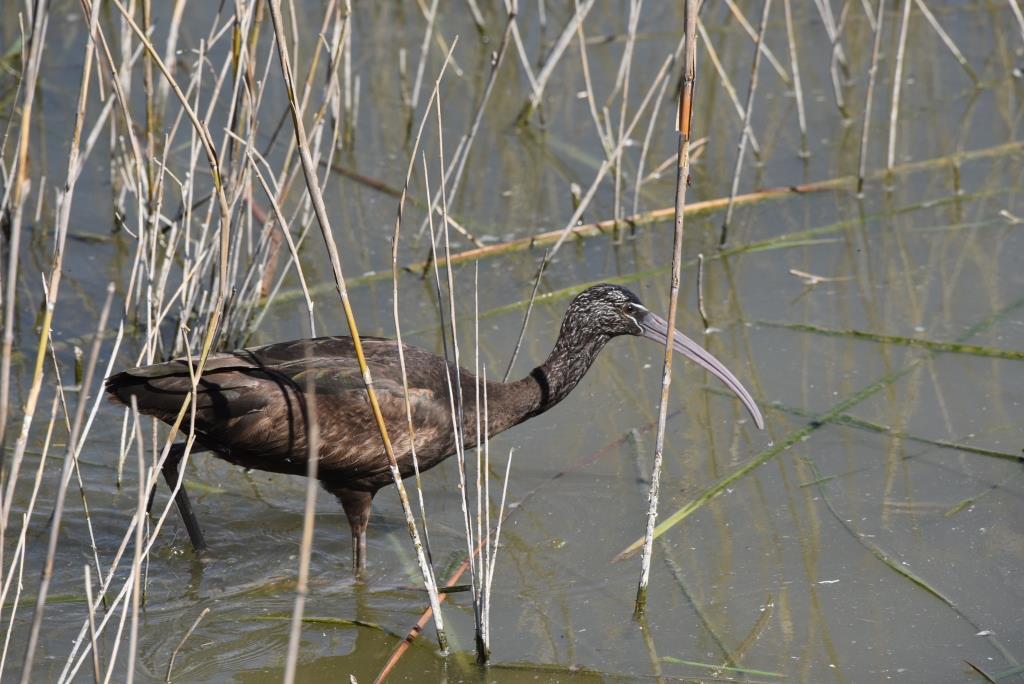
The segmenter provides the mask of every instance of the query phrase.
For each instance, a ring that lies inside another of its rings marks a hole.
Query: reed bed
[[[302,681],[314,629],[369,630],[394,650],[371,668],[379,682],[400,670],[414,640],[434,622],[438,658],[459,668],[471,622],[477,664],[549,674],[542,661],[520,666],[505,659],[515,603],[547,600],[517,593],[516,576],[543,575],[523,547],[529,537],[507,527],[543,505],[536,492],[632,446],[648,494],[622,506],[636,518],[615,561],[643,552],[633,621],[618,630],[655,677],[670,682],[677,671],[721,682],[815,678],[792,651],[780,651],[777,667],[749,663],[763,636],[780,629],[792,645],[793,600],[785,588],[756,592],[767,608],[734,636],[707,614],[716,592],[697,588],[698,563],[669,542],[684,520],[722,516],[722,495],[758,479],[773,460],[813,521],[800,530],[813,538],[825,517],[911,592],[922,592],[979,634],[1004,663],[970,670],[993,681],[1020,674],[1011,639],[990,632],[968,604],[847,519],[834,480],[802,445],[826,429],[848,429],[886,440],[880,500],[893,501],[907,443],[1007,467],[1019,465],[1019,453],[959,437],[941,390],[935,400],[949,435],[922,434],[911,419],[919,398],[940,385],[940,356],[1009,365],[1022,354],[985,336],[1019,317],[1022,299],[1004,296],[995,274],[979,276],[989,307],[970,318],[928,328],[929,293],[917,291],[909,229],[868,236],[863,226],[933,211],[949,224],[913,228],[952,235],[994,229],[1011,241],[1019,212],[1011,197],[1022,143],[1012,135],[1020,113],[998,96],[1024,37],[1020,6],[963,10],[934,1],[685,4],[685,10],[634,0],[615,9],[587,0],[567,4],[469,1],[456,12],[438,1],[366,7],[344,0],[200,4],[81,0],[77,3],[28,2],[0,10],[0,225],[2,229],[0,379],[0,677],[30,682],[184,680],[194,676],[191,651],[216,642],[218,610],[213,601],[190,601],[165,648],[157,616],[168,599],[167,558],[185,565],[171,503],[191,475],[196,395],[209,354],[272,338],[280,316],[303,338],[345,331],[355,340],[367,396],[397,487],[401,524],[413,546],[401,572],[421,583],[429,606],[411,629],[352,616],[330,616],[317,604],[326,538],[316,480],[317,427],[311,422],[309,474],[295,517],[283,604],[250,619],[277,631],[263,646],[284,682]],[[595,282],[654,283],[671,325],[701,319],[708,344],[734,359],[777,422],[762,443],[743,424],[726,430],[712,387],[681,416],[670,347],[664,351],[658,405],[618,370],[605,371],[645,424],[573,458],[539,486],[519,486],[516,469],[536,467],[529,430],[494,445],[486,430],[488,379],[509,378],[552,308]],[[458,515],[432,497],[420,473],[403,483],[390,441],[396,429],[414,430],[407,380],[405,426],[385,425],[359,331],[436,343],[452,365],[470,367],[480,380],[472,397],[449,387],[450,422],[455,435],[476,434],[477,449],[456,449]],[[872,345],[884,359],[878,375],[838,386],[831,403],[766,401],[779,394],[762,381],[750,336],[769,332],[811,343]],[[871,296],[870,261],[798,261],[838,245],[869,252],[881,239],[912,335],[893,325],[893,307],[882,306],[849,325],[826,325],[800,313],[812,296],[834,287]],[[102,400],[102,379],[117,369],[186,357],[194,386],[170,431],[133,407],[114,409]],[[803,284],[788,321],[744,310],[738,291],[755,256],[769,253]],[[943,98],[969,101],[963,124],[921,153],[923,134],[911,127],[922,67],[939,52]],[[713,656],[668,653],[660,604],[669,595],[691,607],[713,643]],[[951,270],[938,295],[948,311],[966,271],[986,271],[985,254],[935,237],[924,263]],[[997,57],[980,64],[955,13],[988,19]],[[633,251],[630,267],[591,275],[584,254]],[[975,101],[999,111],[1007,139],[976,135]],[[999,488],[974,485],[939,511],[952,520]],[[856,414],[898,388],[909,398],[883,422]],[[184,445],[183,469],[168,499],[158,481],[174,445]],[[505,317],[519,325],[498,359],[486,324]],[[697,483],[658,508],[663,474]],[[820,212],[761,232],[744,224],[759,213],[789,217]],[[1000,169],[1000,180],[979,191],[964,168]],[[705,451],[685,456],[711,466],[700,473],[680,462],[686,439]],[[377,575],[346,588],[372,604]],[[819,140],[832,127],[853,131],[833,148]],[[532,179],[519,169],[525,159],[551,170]],[[817,598],[806,611],[808,625],[825,623]],[[62,78],[54,53],[76,65],[76,76]],[[83,277],[91,259],[103,261],[101,279]],[[690,270],[698,280],[692,307],[686,300]],[[51,100],[69,103],[56,127]],[[910,200],[891,188],[924,185]],[[505,189],[504,173],[531,186]],[[497,268],[512,274],[494,294]],[[453,591],[468,572],[468,599]],[[671,253],[662,224],[674,218]],[[628,582],[609,564],[609,584]],[[554,649],[537,659],[577,656]]]

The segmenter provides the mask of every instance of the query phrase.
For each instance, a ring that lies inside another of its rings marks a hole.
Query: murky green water
[[[473,662],[473,614],[467,593],[453,594],[444,605],[455,655],[441,658],[430,628],[399,663],[391,681],[644,681],[715,680],[831,682],[981,682],[967,662],[994,676],[1015,670],[1024,656],[1024,478],[1021,467],[1024,364],[1004,353],[1024,347],[1024,253],[1020,81],[1022,37],[1008,4],[929,3],[981,80],[976,88],[916,8],[909,27],[894,173],[883,176],[901,5],[887,8],[868,154],[869,180],[860,198],[848,187],[737,205],[727,250],[717,248],[722,211],[687,217],[684,257],[705,253],[704,294],[712,330],[701,336],[694,266],[685,268],[680,324],[732,368],[766,409],[767,431],[756,431],[738,405],[692,365],[677,369],[673,387],[659,520],[665,520],[748,463],[763,462],[657,539],[647,620],[631,619],[639,559],[611,560],[643,532],[661,372],[661,349],[645,340],[615,340],[564,404],[491,441],[492,456],[500,466],[515,447],[509,500],[517,504],[504,529],[493,594],[493,666],[480,672]],[[171,653],[202,610],[210,610],[174,660],[174,681],[278,681],[284,671],[302,525],[303,480],[240,470],[199,453],[186,478],[211,549],[196,558],[173,511],[150,556],[139,638],[137,681],[163,681]],[[486,244],[562,228],[572,212],[571,182],[588,188],[604,155],[586,101],[576,40],[547,85],[542,113],[519,127],[515,118],[531,91],[512,49],[501,71],[451,213]],[[348,566],[349,532],[339,505],[320,492],[298,673],[300,681],[370,681],[427,605],[396,493],[389,487],[375,499],[366,583],[354,583]],[[802,160],[794,92],[763,62],[753,122],[762,160],[745,164],[740,192],[856,174],[872,32],[859,2],[848,6],[844,40],[852,77],[843,91],[852,115],[844,121],[833,100],[827,36],[811,3],[793,3],[811,155]],[[19,279],[11,425],[19,425],[38,333],[39,272],[49,272],[54,184],[63,178],[85,34],[76,2],[54,6],[33,131],[33,207],[40,174],[48,178],[39,222],[27,218]],[[426,21],[415,4],[354,3],[351,70],[360,82],[354,142],[336,155],[344,167],[401,188],[411,147],[399,73],[401,47],[413,80]],[[65,382],[71,383],[72,343],[93,332],[107,281],[116,281],[115,318],[135,249],[131,235],[113,229],[109,136],[100,136],[78,187],[53,334]],[[661,222],[566,243],[548,268],[514,375],[524,374],[549,351],[572,288],[611,279],[631,287],[653,311],[666,311],[672,223]],[[360,276],[389,270],[396,198],[335,174],[326,184],[328,203],[362,333],[393,336],[390,280]],[[81,497],[72,481],[33,678],[57,680],[86,617],[82,566],[94,562]],[[137,474],[130,456],[122,490],[114,484],[123,410],[103,404],[82,455],[81,471],[100,563],[106,570],[135,510]],[[447,155],[470,124],[506,19],[485,7],[486,33],[479,35],[463,2],[441,8],[437,33],[459,45],[441,91]],[[514,345],[541,252],[538,247],[479,260],[480,352],[491,376],[502,374]],[[741,125],[702,47],[693,127],[707,141],[693,168],[690,203],[728,195]],[[22,592],[3,674],[13,679],[21,666],[64,448],[51,452],[27,538]],[[435,564],[445,578],[466,555],[454,459],[423,477]],[[681,2],[643,5],[629,88],[630,117],[682,31]],[[629,7],[599,3],[585,21],[591,76],[599,105],[613,91]],[[433,284],[407,272],[399,281],[406,341],[441,351]],[[717,2],[701,15],[726,70],[744,98],[753,49],[742,29]],[[315,294],[318,331],[344,332],[325,252],[315,227],[301,257]],[[290,275],[250,342],[291,339],[309,330],[297,280]],[[534,72],[569,17],[563,3],[545,3],[546,27],[533,2],[522,4],[518,25]],[[34,476],[55,384],[46,382],[5,542],[4,579]],[[214,21],[213,5],[191,3],[183,15],[180,59],[189,63]],[[256,137],[262,148],[286,108],[274,55]],[[660,111],[645,174],[675,153],[671,89]],[[463,347],[472,349],[473,264],[455,268]],[[425,259],[430,240],[418,234],[423,210],[410,208],[399,252],[401,264]],[[319,2],[300,2],[301,59],[309,60],[323,10]],[[672,206],[674,173],[644,183],[638,210]],[[782,4],[774,3],[766,41],[785,69],[789,64]],[[629,215],[646,116],[626,154],[623,215]],[[973,346],[953,351],[852,336],[853,331]],[[613,183],[606,180],[583,221],[613,217]],[[2,10],[1,48],[17,39],[17,6]],[[141,346],[129,330],[116,366],[131,364]],[[444,53],[432,42],[424,78],[431,85]],[[100,639],[104,667],[117,640],[110,630]],[[229,39],[221,37],[209,58],[219,70]],[[264,33],[256,59],[261,71],[272,54]],[[166,8],[157,9],[157,41],[165,39]],[[125,632],[113,681],[124,680]],[[168,163],[187,165],[187,138]],[[6,631],[14,599],[7,597],[0,623]],[[227,112],[215,111],[210,129],[224,127]],[[740,3],[753,22],[761,3]],[[75,681],[92,678],[87,659]],[[453,251],[472,246],[454,236]]]

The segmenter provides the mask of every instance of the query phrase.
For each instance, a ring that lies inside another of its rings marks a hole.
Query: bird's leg
[[[172,446],[162,468],[163,475],[172,492],[178,484],[179,478],[183,481],[174,500],[182,518],[194,550],[198,553],[206,549],[206,543],[199,524],[191,505],[180,471],[180,464],[184,456],[185,448],[184,444],[179,443]],[[149,502],[152,507],[152,495]]]
[[[353,569],[356,575],[362,575],[365,570],[366,558],[366,531],[369,520],[373,494],[369,492],[345,489],[332,489],[332,493],[336,495],[342,504],[349,522],[352,536],[352,547]]]

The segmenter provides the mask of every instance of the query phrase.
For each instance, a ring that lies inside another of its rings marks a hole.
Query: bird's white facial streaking
[[[636,332],[634,334],[642,336],[644,333],[644,329],[640,322],[640,320],[650,313],[644,306],[638,303],[630,302],[623,307],[623,314],[632,321],[636,328]]]

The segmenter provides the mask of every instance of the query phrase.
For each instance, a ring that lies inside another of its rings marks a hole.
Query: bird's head
[[[648,338],[664,346],[671,334],[673,348],[717,377],[738,396],[751,415],[759,429],[764,429],[763,417],[752,397],[736,377],[709,352],[678,330],[670,330],[668,324],[664,319],[648,310],[634,293],[624,287],[608,284],[599,284],[586,289],[574,298],[566,314],[563,335],[570,331],[565,328],[573,328],[576,335],[584,335],[608,338],[624,335],[632,335]]]

